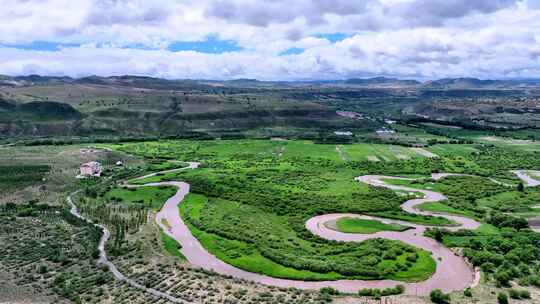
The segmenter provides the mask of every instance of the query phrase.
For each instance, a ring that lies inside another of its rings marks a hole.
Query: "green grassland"
[[[369,144],[355,144],[353,145],[344,145],[343,149],[347,154],[351,160],[369,160],[370,158],[374,160],[385,161],[395,161],[401,159],[406,159],[416,157],[422,157],[416,153],[409,148],[393,145]]]
[[[431,226],[438,226],[442,227],[449,226],[455,226],[456,223],[443,217],[435,216],[429,216],[407,213],[401,210],[397,210],[393,211],[389,211],[371,212],[367,214],[379,217],[404,221],[416,224]]]
[[[176,188],[171,186],[156,186],[158,187],[148,186],[149,187],[131,188],[114,188],[104,194],[104,199],[130,204],[141,204],[148,208],[155,210],[159,210],[166,200],[171,197],[176,193]]]
[[[10,192],[22,189],[28,186],[37,184],[42,181],[49,172],[50,171],[50,167],[46,165],[0,165],[0,192]]]
[[[180,212],[189,227],[206,249],[226,262],[243,269],[276,277],[312,280],[330,280],[346,278],[378,279],[383,278],[416,281],[427,278],[434,271],[434,262],[427,253],[398,242],[376,240],[360,243],[337,243],[318,238],[305,229],[304,224],[307,219],[320,214],[345,212],[378,216],[429,225],[445,226],[455,224],[444,218],[407,214],[399,207],[411,195],[358,183],[353,179],[359,175],[370,174],[413,176],[428,176],[433,172],[449,172],[479,175],[482,177],[449,177],[436,182],[426,179],[415,182],[393,181],[420,189],[430,189],[444,193],[449,201],[421,206],[433,211],[454,213],[474,217],[484,222],[483,228],[470,235],[444,235],[452,243],[467,244],[471,238],[486,239],[509,226],[522,225],[510,219],[501,218],[497,210],[481,205],[482,200],[509,190],[488,180],[485,176],[493,176],[501,180],[516,180],[507,170],[524,166],[532,169],[540,165],[536,156],[528,152],[509,151],[495,146],[441,145],[440,158],[433,159],[414,155],[407,159],[398,156],[409,148],[375,144],[340,145],[345,158],[336,150],[336,145],[318,144],[309,141],[225,140],[203,141],[168,141],[106,145],[115,150],[145,158],[196,161],[202,162],[199,169],[168,173],[137,181],[138,184],[168,180],[180,180],[190,183],[192,193],[181,206]],[[376,162],[367,160],[370,153],[379,153],[380,161]]]
[[[474,216],[471,212],[469,212],[452,207],[440,202],[427,202],[416,207],[420,210],[438,213],[442,213],[460,215],[471,217],[475,217]]]
[[[442,144],[438,144],[427,148],[427,149],[433,153],[438,155],[451,156],[457,156],[465,157],[479,151],[475,147],[475,145],[468,145]]]
[[[387,179],[386,182],[396,185],[400,185],[418,189],[425,189],[440,192],[447,196],[448,200],[440,202],[431,202],[420,204],[417,208],[424,211],[436,212],[459,215],[475,218],[481,218],[486,212],[485,206],[480,203],[481,199],[491,198],[501,192],[505,192],[505,187],[501,187],[500,185],[482,177],[468,176],[449,176],[438,181],[434,181],[429,178],[420,179],[411,181],[407,180]]]
[[[389,242],[389,250],[396,253],[383,259],[376,258],[377,252],[381,253],[381,241],[366,241],[340,254],[336,252],[352,246],[335,245],[331,246],[317,245],[298,237],[282,217],[265,213],[253,207],[218,199],[209,199],[200,195],[192,194],[180,205],[180,213],[205,248],[224,261],[243,269],[276,277],[307,280],[332,280],[345,278],[372,279],[377,277],[376,272],[388,273],[388,278],[410,281],[418,281],[427,278],[434,270],[434,262],[427,253],[395,242]],[[408,255],[418,256],[418,260],[406,268]],[[303,269],[294,260],[299,257],[308,265],[308,269]],[[352,256],[362,254],[369,264],[364,264]],[[324,269],[336,269],[328,272],[315,271],[319,268]],[[309,264],[311,259],[318,260],[317,264]],[[240,230],[244,231],[242,236],[235,236]],[[345,261],[352,264],[347,268]],[[344,271],[353,273],[348,275]]]
[[[177,241],[162,231],[160,231],[160,234],[164,249],[172,256],[178,257],[179,259],[184,260],[186,259],[184,255],[180,251],[182,247],[181,246]]]
[[[346,233],[355,233],[370,234],[382,231],[404,231],[410,228],[404,225],[394,224],[387,224],[380,222],[382,221],[354,218],[340,218],[335,222],[336,230]]]
[[[522,191],[510,191],[499,193],[499,194],[481,199],[477,202],[481,206],[497,210],[501,212],[517,214],[524,217],[531,217],[540,216],[540,210],[537,208],[540,204],[540,189],[536,188],[529,188]]]

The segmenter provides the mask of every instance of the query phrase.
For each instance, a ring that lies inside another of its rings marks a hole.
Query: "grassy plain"
[[[182,247],[181,246],[177,241],[162,231],[160,231],[160,234],[164,249],[172,256],[178,257],[178,258],[182,260],[186,260],[185,256],[180,251]]]
[[[149,187],[131,188],[114,188],[104,194],[104,199],[130,204],[141,204],[153,210],[159,210],[166,200],[174,195],[177,191],[175,187],[167,186],[157,186],[159,187],[147,186]]]
[[[335,252],[330,256],[320,253],[330,249],[321,245],[317,246],[317,250],[313,251],[313,245],[297,236],[293,230],[287,227],[286,221],[278,216],[266,214],[253,207],[243,206],[233,202],[218,199],[213,201],[201,195],[190,194],[180,206],[180,212],[183,218],[187,220],[190,229],[207,250],[226,262],[243,269],[275,277],[305,280],[332,280],[348,278],[367,279],[374,279],[369,275],[357,275],[347,276],[334,271],[324,273],[286,266],[266,254],[265,251],[281,246],[281,250],[303,256],[308,253],[317,254],[319,259],[333,259],[335,263],[339,263]],[[413,250],[412,254],[406,251],[393,259],[381,259],[374,266],[381,270],[387,270],[406,264],[406,258],[411,254],[418,255],[417,262],[405,269],[391,274],[389,278],[398,279],[406,281],[419,281],[428,277],[434,270],[433,261],[427,252],[420,250]],[[229,220],[234,219],[233,226],[239,226],[249,230],[242,240],[232,239],[230,234],[237,229],[230,226]],[[378,247],[376,242],[367,241],[359,245],[358,251],[367,253]],[[210,230],[204,230],[197,227],[204,220],[212,221]],[[266,236],[266,240],[256,241]],[[255,241],[248,242],[249,238]]]
[[[111,145],[113,149],[143,157],[199,161],[203,164],[199,169],[170,173],[152,177],[139,183],[167,180],[181,180],[190,183],[192,194],[181,208],[180,212],[194,234],[209,251],[228,263],[247,270],[278,277],[311,280],[329,280],[345,278],[360,278],[365,279],[394,278],[406,281],[417,281],[430,275],[434,269],[434,262],[428,254],[403,244],[386,240],[369,241],[358,244],[333,243],[313,236],[304,226],[305,221],[314,215],[338,212],[348,212],[386,217],[429,225],[452,225],[444,218],[406,214],[398,206],[411,196],[407,193],[396,193],[385,188],[367,186],[354,181],[354,177],[365,174],[376,174],[410,176],[427,176],[433,172],[449,172],[491,176],[504,180],[513,179],[508,169],[526,163],[534,166],[536,158],[531,154],[511,152],[500,148],[471,145],[435,145],[440,158],[430,159],[416,155],[407,158],[396,156],[407,152],[409,148],[374,144],[332,145],[321,145],[306,141],[225,140],[219,141],[169,141]],[[505,191],[501,186],[483,177],[447,177],[437,182],[426,179],[417,182],[395,181],[419,189],[431,189],[448,195],[449,201],[421,206],[434,211],[461,214],[492,222],[500,226],[502,222],[492,221],[479,201]],[[445,241],[468,245],[471,239],[486,239],[499,232],[499,227],[485,226],[471,235],[445,235]],[[370,153],[378,153],[380,162],[368,161]]]
[[[386,224],[382,222],[377,220],[373,220],[354,218],[340,218],[335,222],[336,230],[347,233],[355,233],[370,234],[382,231],[406,231],[409,227],[397,224]]]

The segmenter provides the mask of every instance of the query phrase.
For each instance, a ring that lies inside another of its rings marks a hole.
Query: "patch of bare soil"
[[[369,161],[378,162],[381,160],[376,156],[371,155],[367,157]]]
[[[438,155],[435,154],[429,151],[422,148],[411,148],[411,150],[412,150],[418,154],[425,157],[432,158],[438,158]]]

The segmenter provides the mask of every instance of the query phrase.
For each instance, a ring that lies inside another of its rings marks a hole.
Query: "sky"
[[[0,0],[0,75],[27,75],[32,74],[79,77],[90,76],[141,75],[174,79],[223,79],[254,78],[262,80],[325,80],[382,76],[423,80],[450,77],[475,77],[485,79],[509,79],[540,78],[540,0],[250,0]]]

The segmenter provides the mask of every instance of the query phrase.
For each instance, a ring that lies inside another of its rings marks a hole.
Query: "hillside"
[[[335,114],[335,110],[327,106],[307,100],[292,98],[272,89],[267,90],[233,87],[224,87],[201,84],[194,81],[174,81],[145,77],[126,76],[105,78],[101,77],[91,77],[80,79],[31,76],[9,79],[10,85],[0,86],[0,112],[5,112],[0,121],[0,134],[7,137],[24,136],[131,136],[181,135],[192,134],[219,136],[224,135],[244,136],[248,134],[259,136],[301,135],[306,136],[318,136],[322,133],[326,134],[342,128],[371,129],[370,123],[344,119]]]
[[[333,135],[335,131],[346,130],[359,134],[372,133],[383,125],[385,118],[457,122],[477,128],[510,128],[539,127],[540,90],[534,87],[538,81],[481,80],[472,78],[443,79],[422,83],[417,81],[382,77],[333,81],[279,82],[242,79],[223,81],[197,80],[172,80],[138,76],[88,77],[77,79],[66,77],[54,77],[31,75],[18,77],[0,77],[0,134],[3,138],[57,136],[109,137],[173,136],[188,137],[284,137],[325,138]],[[337,110],[364,113],[365,119],[349,119],[336,115]]]

